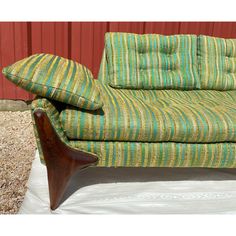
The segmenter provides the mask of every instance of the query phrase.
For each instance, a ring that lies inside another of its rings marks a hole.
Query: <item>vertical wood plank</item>
[[[179,33],[180,22],[146,22],[145,25],[145,32],[143,33],[154,33],[166,35],[177,34]]]
[[[109,25],[109,32],[119,32],[119,22],[110,22]]]
[[[94,35],[93,37],[94,30],[93,32],[94,27],[92,22],[83,22],[81,25],[81,33],[80,38],[81,36],[81,40],[80,55],[81,53],[80,63],[85,65],[86,66],[94,73],[93,62],[93,45]]]
[[[3,69],[2,68],[11,64],[15,62],[15,53],[14,36],[15,32],[14,31],[14,23],[12,22],[2,22],[1,25],[1,54],[1,70]],[[0,98],[9,99],[15,99],[16,97],[16,86],[5,78],[1,72],[2,88],[2,97]]]
[[[22,59],[28,56],[28,40],[27,23],[25,22],[15,22],[14,25],[14,32],[15,30],[14,37],[15,56],[14,60],[17,61]],[[19,87],[16,87],[16,98],[18,99],[27,100],[32,98],[32,96],[26,91]]]
[[[68,52],[68,39],[69,41],[68,32],[68,22],[56,22],[55,25],[55,54],[56,54],[63,57],[68,58],[69,53]]]
[[[32,22],[31,25],[31,36],[32,54],[39,53],[43,52],[42,51],[42,23],[38,22]]]
[[[42,25],[42,52],[46,53],[55,54],[55,23],[51,22],[43,22]]]
[[[93,53],[92,57],[93,61],[93,72],[94,78],[97,78],[98,73],[100,66],[100,64],[104,47],[104,36],[108,29],[108,23],[104,22],[95,22],[94,25],[94,30]]]
[[[80,51],[81,45],[81,23],[77,22],[72,22],[71,25],[71,43],[70,41],[71,48],[70,46],[71,50],[70,55],[71,55],[71,59],[80,62],[81,58],[81,49]]]
[[[117,31],[120,32],[131,32],[131,23],[127,22],[119,22],[117,23],[118,29]]]
[[[213,33],[213,29],[214,23],[212,22],[181,22],[180,25],[180,29],[179,33],[182,34],[194,34],[199,35],[201,34],[206,35],[210,35],[210,37]]]
[[[217,37],[232,38],[236,38],[236,31],[235,26],[236,28],[236,22],[214,22],[213,31],[213,35]]]
[[[109,25],[109,31],[112,32],[122,32],[133,33],[142,34],[144,31],[144,22],[110,22]]]
[[[144,29],[145,23],[143,22],[131,22],[131,32],[139,34],[143,34],[144,33]]]

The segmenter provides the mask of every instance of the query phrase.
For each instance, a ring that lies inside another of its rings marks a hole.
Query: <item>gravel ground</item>
[[[36,146],[31,117],[30,111],[26,111],[22,112],[18,111],[16,112],[7,111],[3,112],[0,112],[0,214],[13,214],[17,213],[19,209],[24,198],[25,193],[27,189],[26,185],[29,175],[33,159],[34,159]]]

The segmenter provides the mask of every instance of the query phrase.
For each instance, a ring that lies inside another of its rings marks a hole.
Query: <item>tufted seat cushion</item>
[[[167,141],[193,143],[232,142],[236,142],[236,109],[235,105],[236,99],[236,91],[203,91],[197,90],[189,91],[167,90],[141,90],[115,89],[96,81],[97,85],[99,85],[104,105],[102,109],[95,111],[87,111],[69,107],[60,113],[60,120],[66,134],[69,139],[111,141],[161,142]]]
[[[105,47],[108,67],[109,79],[109,83],[112,87],[119,88],[144,89],[195,89],[199,88],[199,77],[197,71],[197,37],[194,35],[177,35],[167,36],[155,34],[146,34],[142,35],[127,33],[107,33],[105,39]]]
[[[226,39],[207,36],[199,36],[198,45],[199,68],[200,80],[202,89],[228,90],[236,89],[236,39]]]

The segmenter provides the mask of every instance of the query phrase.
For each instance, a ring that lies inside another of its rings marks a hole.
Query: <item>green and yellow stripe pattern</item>
[[[94,153],[98,155],[99,161],[97,165],[99,167],[197,167],[220,168],[236,168],[236,143],[229,142],[219,143],[188,143],[166,142],[151,143],[143,142],[120,142],[98,141],[83,141],[79,140],[73,141],[68,140],[60,124],[59,113],[53,103],[44,98],[36,98],[32,104],[32,115],[35,110],[40,109],[47,113],[54,128],[63,143],[71,147],[88,152]],[[35,125],[33,122],[36,136],[36,139],[41,161],[44,162],[43,154],[40,142]]]
[[[86,67],[74,61],[50,54],[42,54],[33,55],[3,69],[3,73],[10,81],[32,93],[55,100],[88,110],[95,110],[101,108],[103,104],[101,100],[99,90],[96,88],[92,74]]]
[[[206,36],[201,35],[198,39],[198,50],[199,68],[199,72],[201,85],[201,89],[227,90],[232,90],[236,89],[236,39],[226,39],[214,37]]]
[[[231,142],[213,143],[188,143],[166,142],[150,143],[144,142],[134,142],[90,141],[80,141],[82,140],[71,141],[67,138],[60,123],[59,112],[53,103],[47,99],[43,98],[37,98],[32,103],[32,115],[35,110],[40,109],[47,113],[54,128],[63,143],[71,147],[88,152],[94,153],[98,155],[99,161],[97,165],[99,167],[197,167],[220,168],[236,168],[236,143]],[[41,161],[44,162],[43,154],[35,125],[34,125],[36,139]]]
[[[105,40],[105,46],[107,61],[109,76],[109,83],[112,87],[119,88],[146,89],[187,89],[185,90],[198,89],[200,86],[197,68],[197,35],[177,35],[167,36],[155,34],[146,34],[142,35],[127,33],[106,33]]]
[[[110,141],[158,142],[170,141],[174,142],[203,143],[236,141],[236,91],[227,91],[223,92],[219,91],[191,90],[192,91],[169,90],[139,90],[117,89],[112,88],[108,85],[103,84],[99,81],[95,81],[100,88],[103,101],[106,101],[102,109],[92,112],[88,112],[78,109],[72,109],[68,107],[60,113],[60,121],[66,134],[69,139],[89,140]]]
[[[236,143],[231,143],[227,142],[223,143],[216,143],[206,144],[200,143],[196,144],[169,142],[150,143],[140,142],[117,142],[73,141],[68,142],[72,147],[98,154],[100,158],[97,166],[102,167],[196,167],[219,168],[236,168]]]

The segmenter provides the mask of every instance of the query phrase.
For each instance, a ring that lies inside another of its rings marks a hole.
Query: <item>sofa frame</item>
[[[40,110],[36,110],[34,113],[35,124],[37,129],[47,169],[48,183],[49,187],[50,203],[50,209],[55,210],[61,203],[67,188],[72,177],[79,171],[88,167],[96,164],[98,160],[97,156],[72,148],[64,144],[60,139],[54,129],[47,115],[44,111]]]

